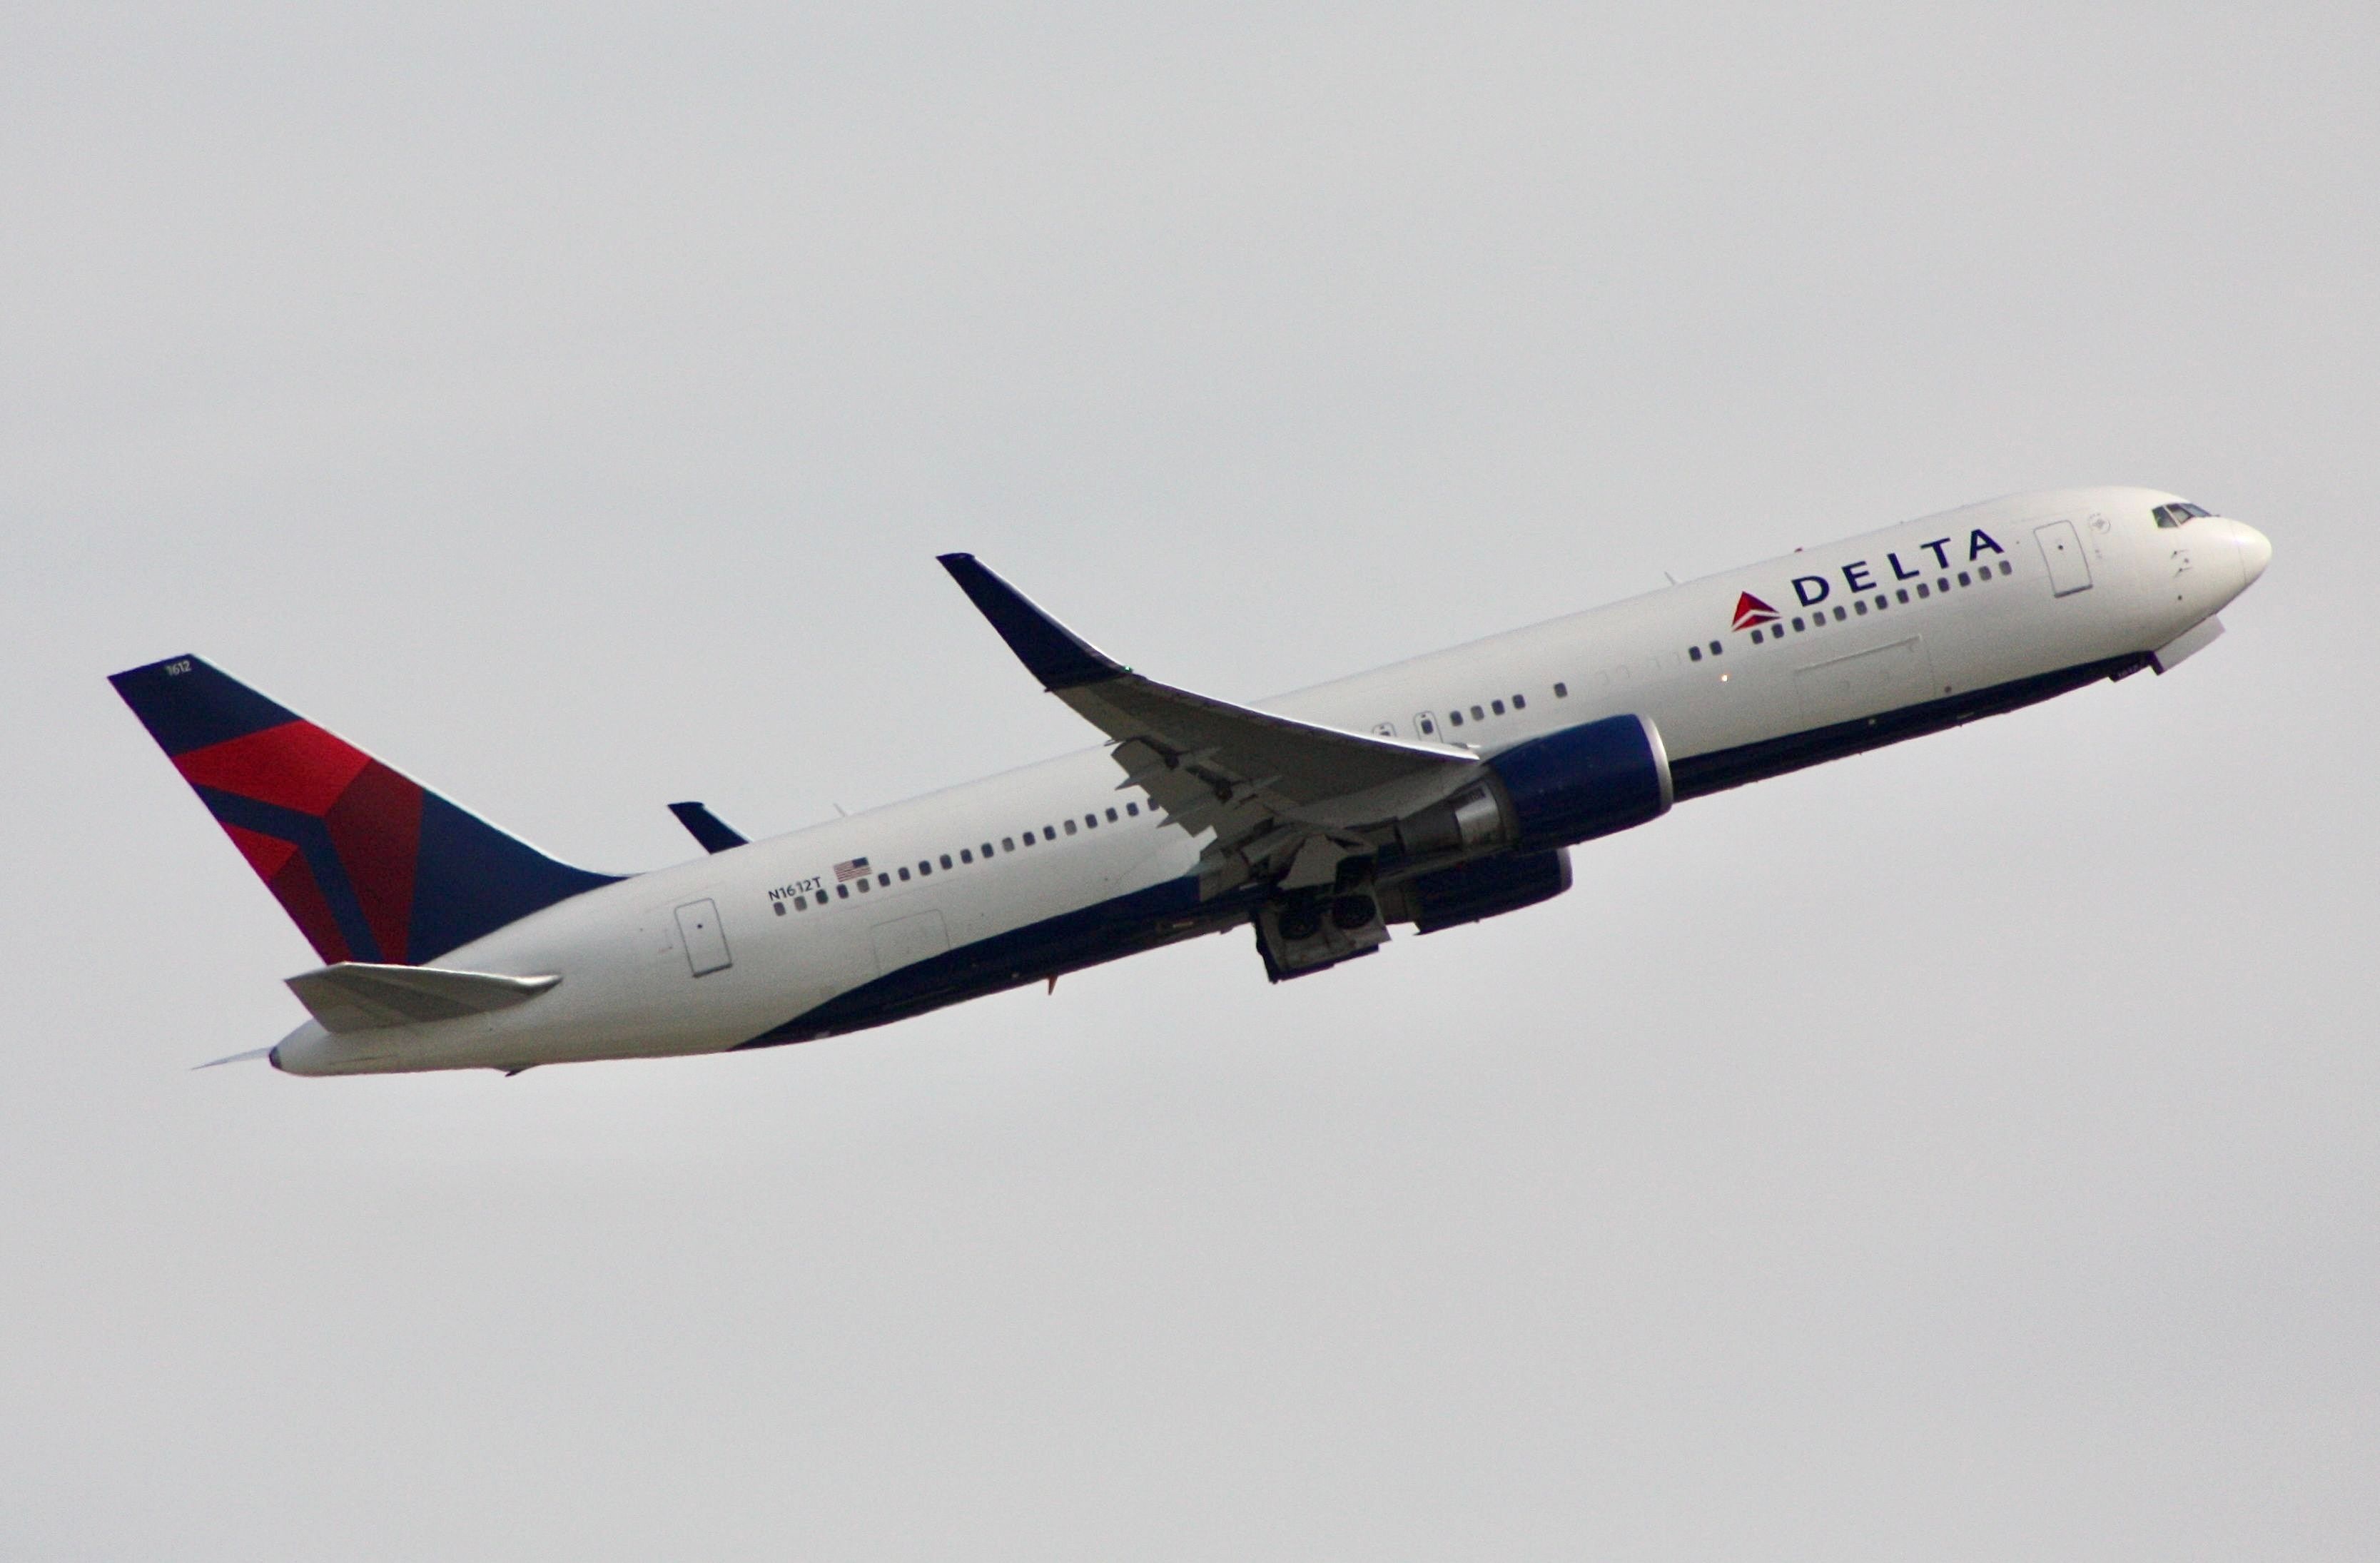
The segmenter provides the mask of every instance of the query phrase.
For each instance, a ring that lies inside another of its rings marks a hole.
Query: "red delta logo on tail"
[[[1758,597],[1747,591],[1740,594],[1733,614],[1732,629],[1739,631],[1777,621],[1779,616],[1777,611]]]

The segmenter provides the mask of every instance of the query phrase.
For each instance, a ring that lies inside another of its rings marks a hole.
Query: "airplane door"
[[[1441,741],[1437,716],[1433,711],[1416,712],[1414,719],[1415,730],[1417,737],[1424,740]]]
[[[698,977],[732,966],[732,959],[714,901],[706,899],[677,906],[674,915],[693,976]]]
[[[2046,563],[2055,597],[2063,597],[2089,589],[2093,584],[2088,563],[2073,524],[2060,520],[2035,528],[2035,536]]]

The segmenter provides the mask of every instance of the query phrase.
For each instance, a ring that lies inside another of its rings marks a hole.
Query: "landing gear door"
[[[2063,597],[2089,589],[2093,584],[2087,559],[2072,522],[2060,520],[2035,528],[2035,536],[2048,569],[2054,597]]]

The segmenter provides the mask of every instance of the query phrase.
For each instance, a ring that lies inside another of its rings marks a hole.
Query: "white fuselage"
[[[2146,665],[2246,588],[2270,553],[2258,533],[2217,516],[2161,527],[2152,513],[2174,495],[2109,487],[2015,496],[1889,528],[1314,686],[1263,703],[1264,709],[1341,729],[1468,746],[1489,757],[1518,742],[1611,715],[1642,714],[1658,726],[1682,799],[2000,709]],[[1201,843],[1165,820],[1096,745],[1038,764],[616,882],[568,899],[442,957],[444,967],[563,980],[531,1003],[462,1019],[334,1035],[310,1021],[279,1044],[274,1062],[294,1073],[382,1072],[709,1052],[856,1029],[1246,918],[1245,906],[1202,915],[1195,888]],[[903,985],[900,975],[972,950],[981,958],[945,988]]]

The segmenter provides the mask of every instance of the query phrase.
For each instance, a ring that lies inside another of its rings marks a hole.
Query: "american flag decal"
[[[838,884],[867,877],[869,870],[869,860],[864,856],[838,863],[834,866],[834,874]]]

